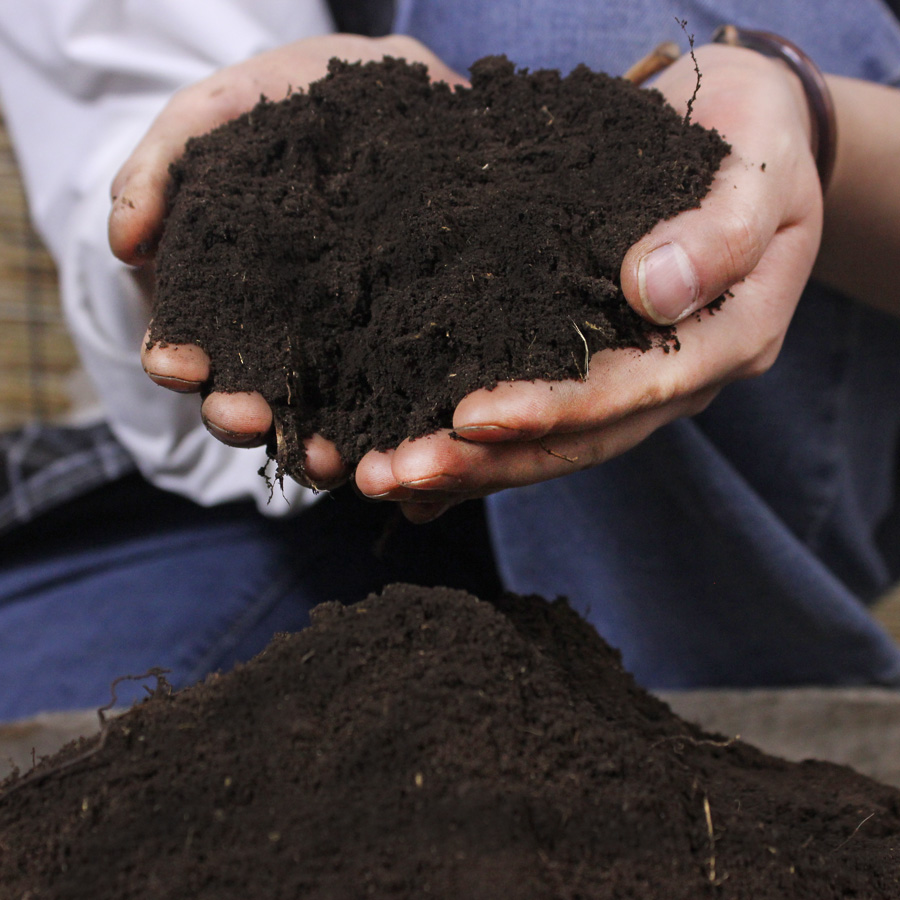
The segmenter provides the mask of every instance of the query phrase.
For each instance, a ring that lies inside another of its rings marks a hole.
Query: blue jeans
[[[900,684],[900,650],[871,617],[865,605],[899,576],[897,474],[900,418],[900,323],[833,297],[808,295],[802,302],[778,362],[763,378],[728,386],[702,415],[666,426],[634,450],[594,470],[488,499],[489,515],[504,583],[515,592],[566,596],[623,655],[624,662],[642,683],[659,688],[804,684]]]
[[[900,323],[812,285],[805,293],[778,363],[763,378],[727,387],[704,414],[663,429],[635,450],[592,471],[488,498],[489,519],[504,583],[516,592],[566,596],[622,652],[625,663],[645,685],[663,688],[733,685],[900,683],[900,651],[869,615],[866,604],[900,574],[896,475],[900,426]],[[878,0],[782,3],[778,0],[631,0],[627,3],[598,0],[398,0],[396,29],[416,36],[461,73],[480,55],[504,53],[518,66],[570,69],[580,62],[617,75],[664,39],[687,43],[676,19],[703,44],[718,25],[729,22],[773,31],[796,41],[825,71],[900,85],[900,24]]]
[[[663,429],[629,454],[587,473],[488,498],[490,528],[505,586],[521,593],[566,596],[615,645],[643,684],[659,687],[817,683],[900,683],[900,652],[867,613],[866,604],[900,572],[900,528],[896,476],[900,422],[900,323],[813,287],[804,297],[776,367],[760,379],[727,387],[704,414]],[[338,493],[292,522],[267,522],[246,506],[203,510],[128,478],[113,489],[74,502],[4,540],[0,557],[0,720],[56,709],[102,705],[114,678],[165,665],[178,686],[252,655],[277,631],[304,627],[311,606],[324,600],[356,600],[394,579],[466,587],[487,598],[496,588],[479,504],[468,505],[420,531],[400,523],[393,511]],[[506,52],[519,65],[571,68],[578,61],[619,73],[661,40],[682,37],[674,18],[685,18],[700,42],[723,21],[775,30],[799,42],[826,70],[878,80],[900,80],[900,28],[877,0],[780,3],[642,0],[608,3],[591,0],[400,0],[397,23],[462,71],[484,53]]]
[[[259,652],[276,632],[298,630],[308,624],[310,608],[324,601],[354,602],[394,581],[453,585],[489,597],[499,588],[480,504],[461,509],[453,519],[420,529],[405,523],[396,508],[363,502],[347,490],[323,497],[312,509],[290,521],[267,521],[248,503],[207,510],[149,486],[137,476],[131,476],[42,517],[3,540],[0,561],[0,721],[23,717],[40,711],[98,707],[110,700],[110,682],[122,675],[138,675],[157,665],[171,670],[168,679],[176,688],[192,683],[212,671],[225,670]],[[141,687],[122,683],[117,692],[126,703]]]

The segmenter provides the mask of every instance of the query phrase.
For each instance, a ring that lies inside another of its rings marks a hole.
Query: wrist
[[[809,116],[809,131],[811,151],[816,162],[823,193],[827,190],[834,168],[837,139],[837,129],[833,98],[824,75],[815,63],[798,47],[788,40],[772,33],[738,28],[732,24],[718,28],[712,38],[713,42],[744,47],[779,61],[793,73],[802,90]]]

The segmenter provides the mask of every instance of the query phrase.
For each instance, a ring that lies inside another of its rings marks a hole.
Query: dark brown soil
[[[659,220],[698,205],[729,146],[715,133],[685,122],[658,94],[580,67],[563,79],[556,71],[517,72],[506,58],[487,58],[473,66],[471,90],[430,84],[424,68],[389,59],[364,66],[334,62],[326,79],[280,102],[263,102],[249,114],[190,144],[175,171],[171,210],[158,255],[158,290],[152,337],[158,340],[199,343],[213,358],[213,387],[227,391],[259,390],[272,406],[283,437],[276,453],[289,472],[302,472],[301,438],[318,431],[335,442],[345,460],[354,465],[367,450],[393,448],[404,438],[451,426],[453,408],[466,393],[506,379],[575,379],[585,372],[585,351],[675,342],[672,329],[654,330],[628,308],[618,284],[624,251]]]
[[[251,663],[173,696],[161,688],[147,702],[110,723],[103,737],[71,746],[18,781],[0,785],[0,897],[39,900],[166,900],[422,898],[473,900],[576,898],[656,900],[828,900],[851,897],[894,900],[900,895],[900,793],[835,765],[778,761],[740,742],[702,733],[637,687],[612,650],[564,604],[509,596],[496,607],[457,591],[396,586],[353,607],[320,606],[310,630],[277,639]]]

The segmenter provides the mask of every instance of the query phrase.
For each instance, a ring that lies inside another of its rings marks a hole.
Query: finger
[[[160,237],[166,210],[166,198],[171,166],[183,153],[186,142],[190,137],[205,133],[235,117],[259,100],[258,93],[250,99],[246,82],[237,82],[232,90],[227,90],[220,77],[214,77],[177,93],[156,120],[115,177],[111,187],[112,204],[108,224],[108,238],[113,254],[129,265],[141,265],[151,258]]]
[[[108,225],[109,241],[113,254],[128,264],[141,265],[151,257],[160,236],[166,210],[166,195],[170,177],[170,167],[182,154],[189,138],[209,132],[251,108],[259,101],[261,95],[275,89],[279,97],[285,93],[290,77],[280,64],[286,51],[282,48],[236,66],[224,69],[201,81],[176,92],[116,175],[111,186],[112,205]]]
[[[807,268],[815,254],[815,239],[804,227],[783,228],[756,269],[740,284],[734,287],[732,296],[714,316],[693,317],[679,324],[680,350],[667,353],[658,348],[647,351],[602,351],[592,357],[586,381],[542,382],[510,382],[466,396],[457,407],[453,422],[456,433],[472,441],[498,443],[504,434],[521,434],[530,438],[607,428],[637,412],[664,407],[734,380],[762,374],[775,362],[786,330],[807,277]]]
[[[350,477],[350,469],[342,460],[339,452],[333,442],[327,440],[320,435],[314,435],[305,442],[306,457],[304,462],[305,480],[308,486],[318,490],[333,490],[344,484]],[[304,479],[298,479],[303,483]]]
[[[732,346],[712,340],[720,333],[727,331],[724,313],[714,322],[685,323],[682,350],[675,352],[656,348],[643,352],[635,350],[605,350],[592,356],[586,379],[555,382],[505,382],[490,390],[479,390],[465,397],[456,408],[453,423],[456,434],[471,442],[494,443],[540,439],[551,434],[562,434],[609,427],[616,422],[637,412],[662,406],[693,393],[710,383],[718,383],[730,358],[724,356]],[[711,366],[712,353],[721,361],[721,366]],[[507,435],[521,435],[515,440]],[[697,338],[704,338],[698,347]]]
[[[621,269],[621,284],[627,299],[638,313],[659,324],[676,323],[716,298],[755,269],[777,231],[806,221],[810,230],[820,230],[821,194],[805,121],[805,105],[797,100],[796,87],[779,64],[736,48],[704,48],[715,69],[697,97],[695,121],[717,127],[732,144],[732,154],[725,158],[701,207],[659,224],[628,251]],[[668,93],[682,94],[686,88],[683,72],[674,79]]]
[[[209,132],[255,106],[263,95],[276,98],[284,96],[293,87],[304,87],[325,75],[331,58],[336,57],[350,61],[367,61],[389,55],[425,62],[432,80],[446,81],[449,85],[464,84],[465,80],[416,40],[400,35],[371,39],[355,35],[340,34],[294,42],[220,71],[198,83],[176,93],[114,178],[111,189],[112,205],[108,225],[109,242],[114,254],[129,265],[141,265],[151,258],[160,237],[166,209],[166,196],[170,165],[180,157],[189,138]]]
[[[597,353],[592,357],[585,381],[572,379],[556,382],[538,381],[530,382],[522,381],[504,382],[489,390],[479,390],[465,396],[454,411],[453,426],[457,435],[466,440],[482,443],[502,443],[537,439],[554,432],[575,430],[585,427],[588,415],[593,425],[607,424],[632,410],[635,405],[648,406],[652,401],[649,396],[639,400],[634,374],[641,364],[640,351],[616,350]],[[649,353],[662,355],[662,350]]]
[[[401,485],[395,477],[392,466],[395,449],[384,452],[371,451],[364,456],[357,466],[354,477],[356,488],[365,499],[419,503],[428,503],[434,506],[443,505],[460,500],[459,494],[443,488],[436,482],[429,484],[422,483],[411,486]],[[443,484],[452,484],[452,480],[444,479]]]
[[[722,168],[702,206],[661,223],[629,249],[621,268],[621,284],[627,300],[638,313],[655,323],[666,325],[680,322],[698,309],[707,305],[750,274],[758,265],[778,230],[796,225],[805,216],[814,214],[812,207],[786,206],[784,193],[778,190],[777,179],[767,178],[759,167],[747,167],[740,159],[733,159]],[[817,182],[807,177],[807,189],[812,197],[818,189]],[[809,229],[816,230],[814,218]]]
[[[144,370],[151,379],[159,385],[180,393],[196,393],[209,378],[209,357],[199,346],[191,344],[170,344],[163,342],[151,342],[148,331],[141,345],[141,359]]]
[[[267,435],[272,426],[272,416],[270,407],[261,394],[254,392],[238,392],[234,393],[212,392],[204,401],[201,408],[201,416],[206,428],[218,439],[229,446],[252,447],[259,446],[265,443]]]
[[[391,462],[394,450],[383,452],[371,451],[363,456],[356,468],[354,475],[355,486],[361,495],[370,500],[381,500],[404,501],[416,496],[416,492],[412,489],[404,487],[398,484],[393,473]]]
[[[453,478],[458,486],[452,494],[439,498],[444,501],[485,495],[498,490],[532,484],[569,474],[601,463],[630,449],[658,428],[681,416],[695,414],[704,408],[717,393],[717,388],[709,388],[693,396],[680,398],[676,403],[639,412],[609,426],[565,434],[556,434],[532,441],[486,444],[453,440],[446,431],[421,440],[401,444],[394,455],[391,465],[397,482],[408,486],[427,478],[440,476]]]

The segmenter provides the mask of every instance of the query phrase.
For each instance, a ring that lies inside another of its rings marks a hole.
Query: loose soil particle
[[[403,440],[452,425],[452,409],[467,392],[508,379],[563,379],[584,377],[586,350],[675,344],[673,329],[653,329],[627,307],[619,285],[619,269],[627,248],[660,220],[700,204],[728,147],[718,134],[686,122],[656,93],[579,66],[565,78],[555,71],[519,71],[504,57],[490,57],[473,65],[470,89],[430,84],[424,67],[389,58],[367,65],[332,62],[327,78],[279,102],[263,102],[251,112],[190,144],[174,169],[171,209],[159,251],[152,340],[198,343],[212,356],[212,388],[229,391],[259,390],[273,408],[280,438],[269,449],[287,473],[302,473],[302,438],[317,431],[332,440],[351,466],[369,449],[387,450]]]
[[[39,900],[188,900],[415,898],[548,900],[554,898],[669,900],[827,900],[852,897],[893,900],[900,896],[900,792],[830,763],[789,763],[687,724],[636,685],[611,649],[563,603],[509,596],[494,606],[457,591],[396,585],[354,606],[325,605],[304,633],[280,636],[252,662],[172,696],[162,687],[141,705],[109,723],[104,737],[75,744],[0,791],[0,897]]]

